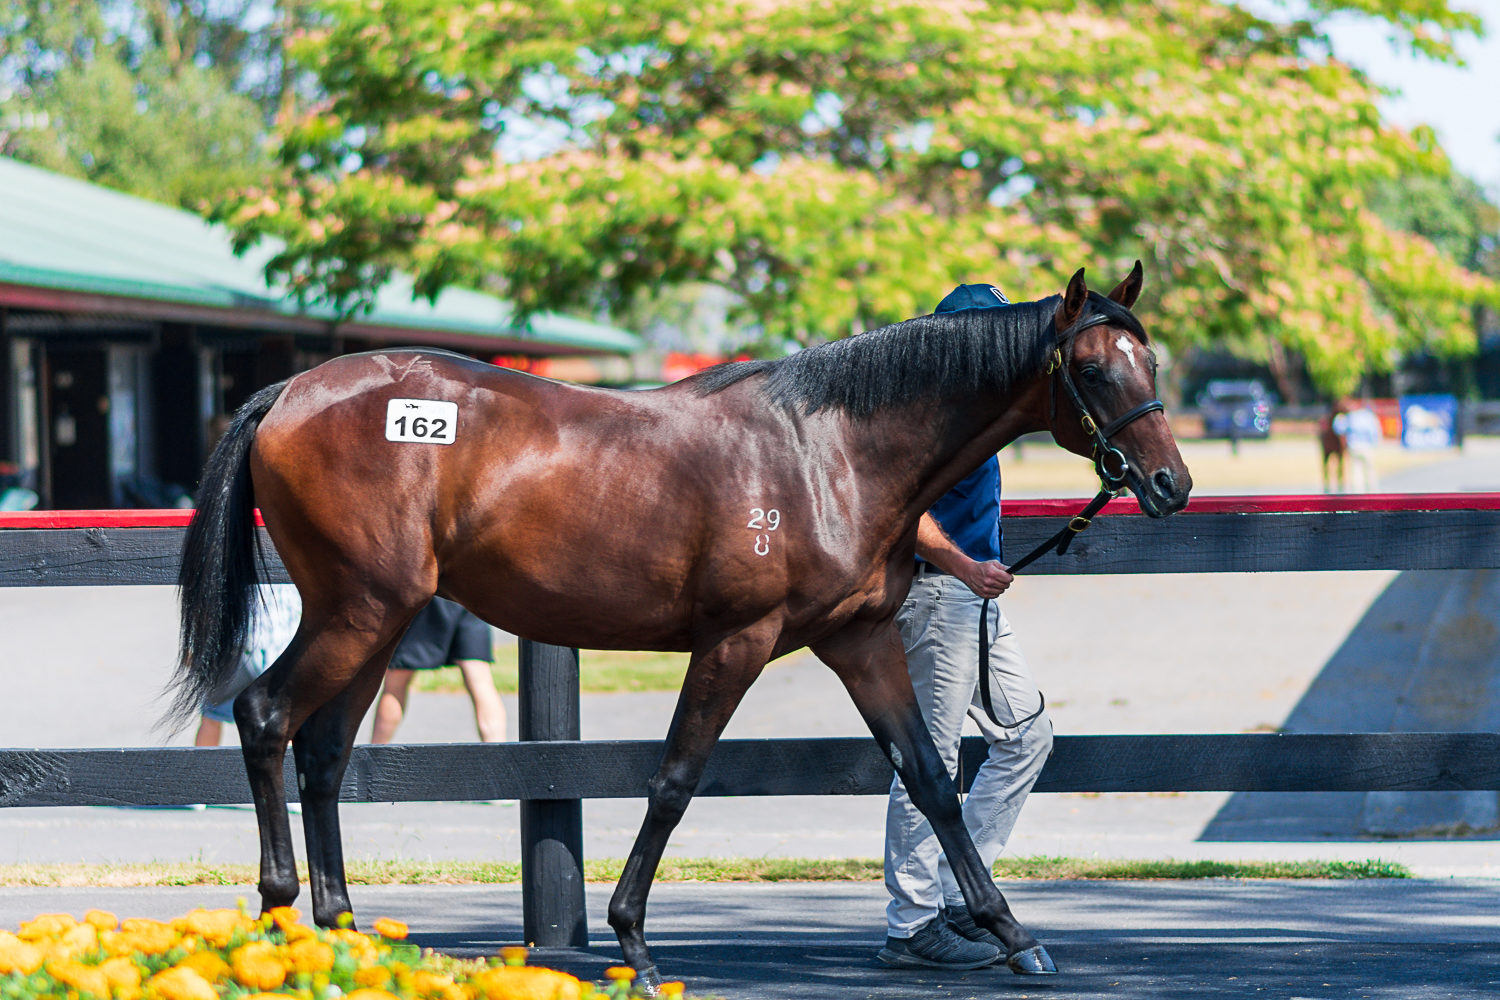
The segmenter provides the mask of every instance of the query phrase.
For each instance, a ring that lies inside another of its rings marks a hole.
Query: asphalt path
[[[683,980],[692,995],[761,1000],[1023,997],[1095,1000],[1239,997],[1441,999],[1500,996],[1500,917],[1491,880],[1316,882],[1211,880],[1188,882],[1045,882],[1005,886],[1010,905],[1046,945],[1061,969],[1057,978],[1024,978],[996,968],[960,973],[886,969],[877,962],[884,894],[880,884],[659,884],[654,890],[646,930],[663,977]],[[417,944],[460,956],[492,955],[501,946],[521,942],[519,888],[473,886],[355,887],[350,891],[362,927],[383,915],[406,921]],[[11,889],[0,891],[0,927],[42,912],[82,912],[92,907],[165,920],[196,906],[232,906],[251,893],[245,886],[160,889]],[[530,960],[598,982],[620,954],[602,918],[610,886],[588,886],[587,901],[594,938],[588,949],[537,949]]]

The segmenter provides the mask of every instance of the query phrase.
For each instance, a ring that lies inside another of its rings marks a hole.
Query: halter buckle
[[[1060,349],[1055,349],[1044,367],[1043,374],[1050,375],[1059,369],[1062,364],[1062,357]]]
[[[1082,416],[1081,421],[1083,427],[1086,433],[1092,436],[1097,432],[1097,425],[1091,415],[1085,412]]]
[[[1075,533],[1080,533],[1090,526],[1092,519],[1081,515],[1075,515],[1071,520],[1067,526],[1069,530]]]

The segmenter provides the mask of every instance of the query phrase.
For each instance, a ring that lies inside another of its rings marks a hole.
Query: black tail
[[[257,583],[258,536],[254,522],[254,496],[249,467],[249,452],[261,421],[287,385],[283,382],[259,390],[240,408],[210,456],[199,487],[198,506],[186,533],[179,572],[180,642],[178,665],[170,686],[176,691],[161,725],[176,730],[197,716],[210,696],[231,680],[248,636],[251,603]]]

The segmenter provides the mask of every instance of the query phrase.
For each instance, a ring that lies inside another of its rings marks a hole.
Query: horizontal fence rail
[[[1320,791],[1500,790],[1500,733],[1378,733],[1374,734],[1249,734],[1060,736],[1035,788],[1037,792]],[[355,747],[341,790],[343,802],[456,801],[503,799],[546,800],[644,797],[663,750],[659,741],[536,741],[505,744],[420,744]],[[75,750],[0,750],[0,806],[124,806],[249,803],[249,785],[238,747]],[[715,749],[698,789],[698,796],[885,795],[892,783],[892,768],[873,740],[864,738],[722,740]],[[988,749],[980,737],[964,739],[961,788],[966,792]],[[289,756],[285,772],[288,798],[295,801],[297,785]]]
[[[520,642],[520,743],[356,746],[341,791],[342,802],[521,800],[523,923],[527,941],[546,946],[587,945],[583,906],[581,799],[643,796],[663,750],[656,741],[578,741],[578,651]],[[1500,568],[1500,493],[1468,494],[1205,498],[1162,522],[1144,517],[1129,498],[1111,502],[1065,556],[1039,560],[1034,573],[1059,574],[1478,569]],[[1500,791],[1500,733],[1347,733],[1060,736],[1036,786],[1038,792],[1274,791]],[[151,749],[0,749],[0,807],[236,804],[251,799],[239,749],[155,748]],[[182,536],[191,511],[0,512],[0,586],[175,585]],[[893,771],[871,738],[721,740],[697,789],[700,795],[884,795]],[[1010,552],[1024,552],[1050,536],[1083,506],[1083,500],[1006,502],[1004,509],[1005,544]],[[960,784],[966,788],[987,752],[981,739],[967,738],[962,748]],[[286,571],[261,528],[267,581],[287,582]],[[289,799],[297,790],[289,756],[286,768]]]
[[[1033,574],[1090,574],[1500,568],[1500,494],[1462,494],[1212,498],[1194,500],[1186,511],[1162,520],[1147,519],[1129,497],[1112,501],[1063,557],[1041,559],[1027,570]],[[191,511],[84,511],[0,513],[0,586],[175,585],[181,542]],[[1004,506],[1005,545],[1010,552],[1026,552],[1047,538],[1084,505],[1084,500],[1008,501]],[[288,582],[284,566],[261,529],[268,582]]]

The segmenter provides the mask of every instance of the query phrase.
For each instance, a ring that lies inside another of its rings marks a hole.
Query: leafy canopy
[[[1428,130],[1404,131],[1381,122],[1369,82],[1329,57],[1312,20],[1270,21],[1216,0],[631,0],[492,0],[319,0],[291,52],[318,80],[327,99],[277,124],[281,166],[269,183],[244,192],[221,208],[243,246],[269,235],[286,241],[271,270],[306,296],[356,309],[395,268],[411,272],[426,295],[453,283],[492,288],[526,307],[625,310],[642,294],[696,280],[727,286],[770,341],[813,342],[927,312],[957,281],[992,280],[1018,300],[1056,293],[1079,265],[1111,284],[1137,256],[1150,270],[1143,312],[1168,347],[1227,346],[1250,355],[1299,354],[1326,390],[1343,391],[1408,348],[1473,349],[1472,307],[1497,300],[1496,285],[1377,216],[1368,194],[1381,182],[1447,175],[1449,164]],[[1443,0],[1314,0],[1312,17],[1349,10],[1384,19],[1415,49],[1448,58],[1454,38],[1481,25]]]

